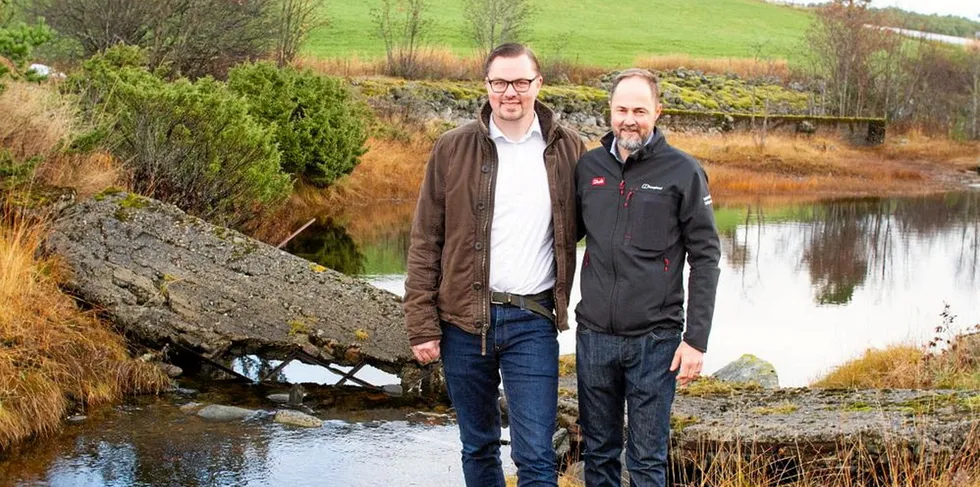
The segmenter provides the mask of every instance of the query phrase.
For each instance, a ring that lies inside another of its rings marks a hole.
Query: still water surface
[[[722,242],[721,273],[713,328],[704,370],[710,373],[748,352],[774,363],[782,386],[804,386],[842,362],[860,355],[865,349],[899,343],[921,345],[931,340],[946,305],[954,316],[953,329],[964,329],[980,322],[980,190],[924,197],[877,199],[849,199],[807,204],[761,205],[719,205],[715,211]],[[407,223],[382,232],[357,230],[348,236],[342,228],[325,225],[293,244],[293,251],[324,264],[363,275],[374,284],[401,295],[404,291],[405,261],[409,240]],[[561,353],[574,353],[574,333],[564,333],[559,337]],[[573,307],[581,298],[577,275],[570,302]],[[584,248],[579,246],[579,271]]]
[[[714,326],[705,368],[708,373],[747,352],[773,362],[784,386],[803,386],[845,360],[858,356],[867,348],[899,343],[923,344],[931,338],[946,304],[956,317],[952,327],[962,329],[980,322],[980,190],[929,197],[849,200],[789,205],[721,205],[715,209],[724,251]],[[407,412],[331,420],[321,429],[301,430],[260,421],[230,424],[208,423],[179,411],[173,401],[141,399],[138,405],[107,410],[70,429],[58,440],[46,442],[0,464],[0,485],[89,486],[211,485],[356,486],[462,486],[458,458],[459,444],[454,426],[406,420]],[[355,221],[346,228],[322,222],[291,243],[291,251],[345,272],[363,276],[378,286],[402,294],[410,214],[401,209],[365,208],[374,224]],[[285,369],[290,380],[328,382],[317,369],[299,365]],[[560,335],[561,353],[574,352],[574,332]],[[580,300],[577,284],[571,302]],[[513,472],[513,465],[505,460],[505,470]]]

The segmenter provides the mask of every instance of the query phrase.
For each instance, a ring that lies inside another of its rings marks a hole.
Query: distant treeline
[[[888,18],[894,20],[894,25],[889,26],[960,37],[973,38],[980,30],[980,23],[963,17],[948,15],[942,16],[935,14],[929,15],[906,11],[896,7],[872,9],[884,14]],[[980,15],[980,4],[976,10]]]

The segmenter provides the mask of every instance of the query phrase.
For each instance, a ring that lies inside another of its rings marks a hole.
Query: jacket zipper
[[[617,259],[616,255],[617,249],[615,243],[617,239],[616,236],[617,232],[613,231],[610,236],[612,241],[610,247],[612,251],[613,285],[610,300],[610,321],[609,325],[611,333],[615,334],[616,312],[616,297],[618,294],[618,271],[616,263]],[[625,164],[620,167],[622,178],[619,187],[620,201],[625,193],[626,184],[625,175]],[[621,214],[620,207],[623,205],[617,204],[616,211],[616,219],[615,226],[618,227]]]
[[[487,335],[490,325],[490,315],[489,302],[490,298],[489,279],[490,230],[490,226],[492,221],[493,207],[493,196],[495,175],[496,173],[495,169],[497,161],[496,147],[491,139],[490,142],[491,159],[486,162],[493,164],[488,172],[487,191],[487,196],[488,200],[484,225],[484,249],[482,253],[482,263],[484,284],[482,290],[481,302],[483,310],[483,323],[481,331],[481,357],[486,355],[486,345]]]

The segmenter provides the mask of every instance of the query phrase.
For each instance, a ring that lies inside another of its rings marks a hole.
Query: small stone
[[[157,363],[158,367],[171,378],[176,378],[180,376],[183,372],[182,368],[171,364],[163,363]]]
[[[73,415],[67,419],[68,422],[73,423],[79,423],[83,422],[87,420],[87,416],[83,415]]]
[[[270,394],[265,397],[271,401],[277,403],[283,404],[288,402],[289,398],[289,393],[278,393],[276,394]]]
[[[238,420],[243,420],[248,418],[255,414],[254,410],[231,406],[217,405],[209,405],[197,412],[198,416],[208,420],[222,422]]]
[[[298,411],[290,410],[280,410],[275,413],[274,422],[288,425],[313,428],[318,428],[323,426],[323,421],[318,418]]]

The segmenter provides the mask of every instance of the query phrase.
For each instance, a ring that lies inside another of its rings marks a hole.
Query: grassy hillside
[[[560,48],[563,56],[584,64],[618,67],[629,65],[640,55],[687,53],[696,57],[754,57],[756,50],[753,46],[762,43],[764,56],[797,61],[802,35],[810,21],[810,14],[803,10],[765,3],[759,0],[624,0],[604,4],[591,0],[532,0],[539,11],[533,22],[531,43],[542,57],[553,55]],[[326,10],[331,26],[312,32],[304,54],[328,57],[377,57],[384,54],[383,44],[376,34],[369,12],[380,4],[379,0],[328,2]],[[434,24],[428,40],[431,45],[448,47],[459,54],[470,53],[471,45],[463,30],[463,0],[431,0],[428,16]],[[562,46],[562,39],[567,39],[567,45]]]

